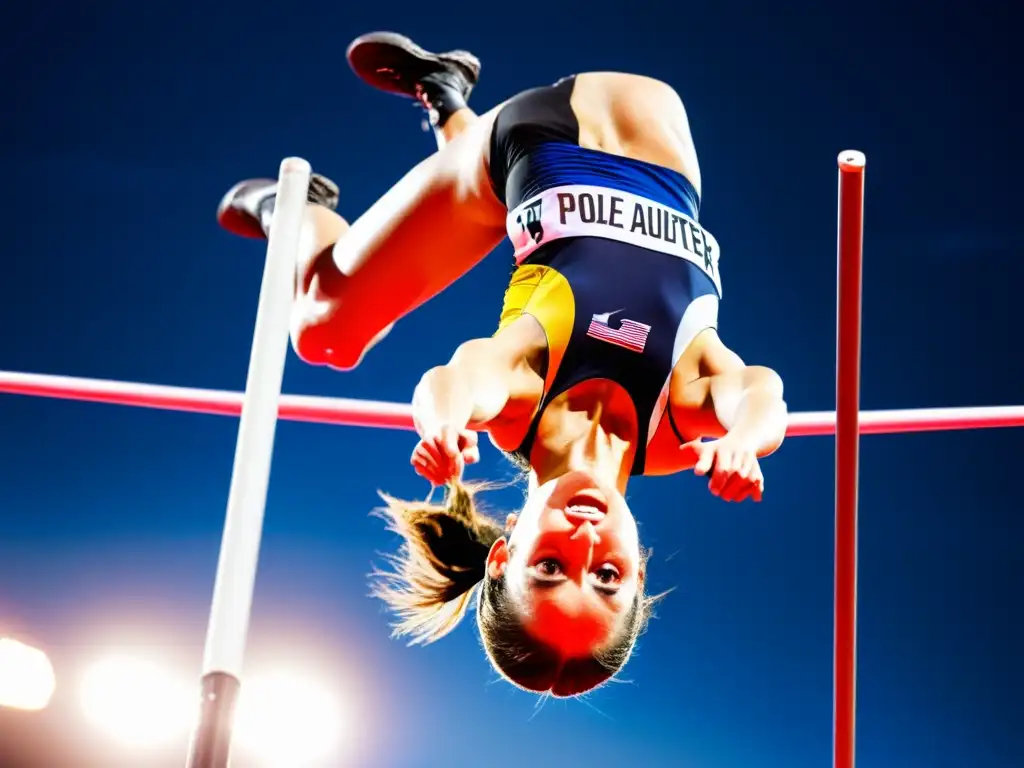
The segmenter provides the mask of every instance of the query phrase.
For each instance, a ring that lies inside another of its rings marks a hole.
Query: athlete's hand
[[[741,502],[751,497],[755,502],[761,502],[764,488],[764,478],[760,468],[755,449],[739,439],[727,435],[720,439],[708,442],[692,441],[682,446],[682,450],[694,453],[694,473],[699,476],[710,475],[709,486],[710,492],[726,501]]]
[[[416,472],[436,486],[441,486],[460,477],[467,465],[477,463],[480,459],[477,433],[467,429],[458,430],[452,427],[444,427],[423,436],[412,453],[411,462]]]

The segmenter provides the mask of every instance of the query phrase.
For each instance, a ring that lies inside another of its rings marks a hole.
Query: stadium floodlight
[[[43,709],[48,705],[56,686],[55,675],[51,662],[43,651],[11,638],[0,638],[0,707],[34,711]]]
[[[194,717],[194,691],[185,679],[176,676],[169,670],[151,660],[124,655],[111,655],[95,663],[85,674],[80,691],[80,700],[86,720],[94,727],[123,746],[134,749],[150,749],[172,744],[185,737]]]
[[[238,749],[265,768],[305,768],[335,764],[332,760],[343,740],[348,721],[338,696],[313,676],[282,672],[254,676],[241,687],[234,727]]]

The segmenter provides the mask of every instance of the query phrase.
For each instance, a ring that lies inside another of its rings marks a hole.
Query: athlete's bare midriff
[[[645,76],[619,73],[585,73],[577,76],[570,103],[579,123],[579,144],[583,147],[659,165],[681,173],[691,182],[699,195],[701,190],[699,165],[685,109],[676,91],[665,83]]]

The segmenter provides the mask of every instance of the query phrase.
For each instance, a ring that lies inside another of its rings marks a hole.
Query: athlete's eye
[[[621,577],[619,570],[614,565],[608,564],[604,564],[594,572],[600,586],[605,587],[615,587],[619,584]]]
[[[558,560],[551,558],[545,558],[537,563],[534,567],[539,577],[546,579],[554,579],[562,575],[562,567]]]

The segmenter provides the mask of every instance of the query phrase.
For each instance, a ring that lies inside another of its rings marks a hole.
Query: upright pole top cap
[[[840,170],[847,172],[856,172],[864,169],[866,162],[866,158],[864,153],[856,150],[845,150],[838,155],[838,163]]]
[[[289,157],[282,160],[279,170],[280,175],[309,175],[311,172],[311,167],[308,161],[299,157]]]

